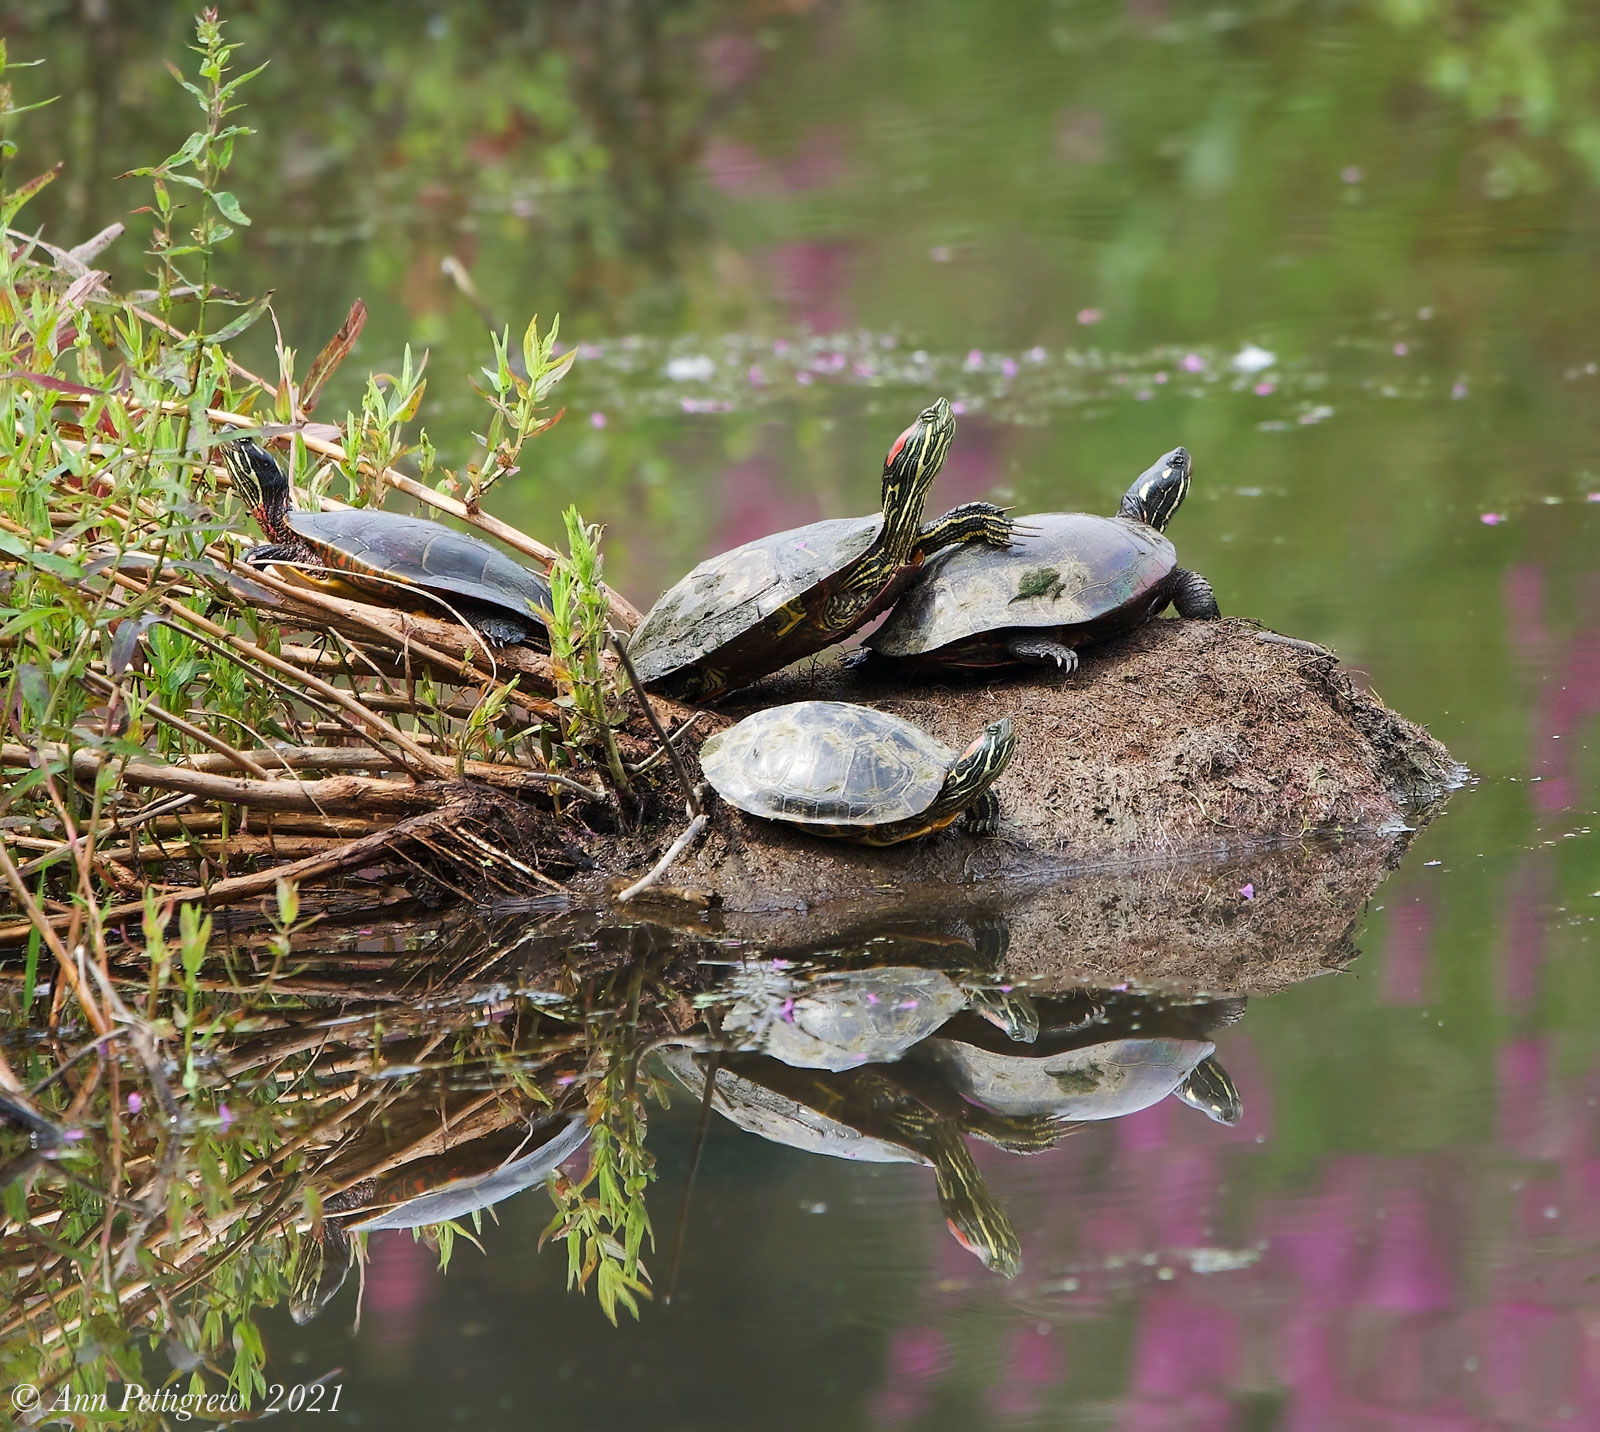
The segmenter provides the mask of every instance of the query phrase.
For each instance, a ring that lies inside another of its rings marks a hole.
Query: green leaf
[[[242,209],[234,195],[228,191],[216,191],[211,196],[219,211],[232,223],[243,226],[249,226],[251,221]]]

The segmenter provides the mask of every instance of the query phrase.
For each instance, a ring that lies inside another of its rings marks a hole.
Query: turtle
[[[353,1255],[355,1234],[382,1229],[417,1229],[470,1215],[543,1182],[587,1141],[591,1130],[586,1118],[568,1113],[535,1117],[530,1126],[514,1128],[502,1137],[475,1140],[447,1154],[420,1159],[326,1199],[321,1234],[304,1240],[291,1285],[289,1305],[292,1320],[303,1325],[318,1316],[338,1293],[347,1278]]]
[[[981,544],[1002,549],[1013,539],[1013,524],[1002,508],[986,502],[968,502],[923,525],[922,516],[927,494],[948,453],[955,427],[950,403],[941,397],[900,434],[888,451],[883,467],[881,512],[867,516],[820,521],[753,541],[703,561],[672,587],[648,611],[630,639],[628,654],[642,685],[677,699],[710,701],[836,643],[861,627],[899,595],[927,557],[954,544]]]
[[[982,669],[1021,663],[1054,664],[1064,676],[1077,667],[1077,648],[1130,632],[1172,604],[1185,619],[1217,619],[1221,613],[1210,584],[1200,575],[1177,565],[1177,553],[1163,531],[1190,488],[1193,464],[1181,446],[1166,454],[1132,483],[1113,518],[1084,513],[1046,513],[1019,517],[1016,540],[1005,552],[966,547],[943,553],[925,566],[866,644],[871,652],[909,667]]]
[[[725,800],[749,814],[793,824],[814,834],[875,845],[894,844],[943,828],[964,814],[968,833],[991,836],[998,829],[999,805],[990,788],[1012,757],[1016,738],[1008,717],[993,722],[959,755],[910,722],[877,709],[846,702],[804,701],[763,709],[707,739],[700,752],[704,776]]]
[[[1056,1146],[1066,1129],[1052,1117],[998,1117],[970,1105],[949,1090],[946,1108],[931,1109],[921,1091],[909,1090],[894,1074],[901,1066],[870,1065],[838,1073],[794,1069],[768,1056],[736,1053],[716,1055],[712,1105],[735,1125],[770,1141],[815,1154],[864,1162],[923,1164],[934,1169],[938,1197],[952,1235],[988,1267],[1012,1278],[1021,1270],[1021,1245],[1007,1214],[986,1185],[962,1136],[969,1131],[1012,1152],[1033,1153]],[[674,1078],[695,1096],[704,1096],[707,1070],[687,1048],[668,1048],[660,1056]]]
[[[1138,995],[1103,995],[1104,1003],[1089,991],[1064,1000],[1036,1001],[1049,1023],[1028,1048],[1006,1040],[991,1025],[959,1016],[918,1047],[917,1058],[936,1069],[966,1098],[1002,1115],[1048,1115],[1079,1121],[1108,1120],[1141,1111],[1171,1094],[1223,1124],[1236,1123],[1243,1113],[1239,1093],[1217,1059],[1215,1045],[1202,1035],[1205,1027],[1216,1025],[1205,1005],[1172,1009]]]
[[[236,492],[247,505],[269,542],[245,553],[246,563],[258,567],[280,564],[294,567],[302,581],[366,600],[464,620],[492,644],[548,646],[547,616],[552,606],[548,581],[483,539],[430,520],[370,508],[311,513],[292,509],[290,483],[274,457],[255,440],[244,438],[223,444],[223,458]]]

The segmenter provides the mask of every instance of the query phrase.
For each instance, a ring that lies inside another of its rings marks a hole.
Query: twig
[[[617,899],[619,903],[626,902],[652,887],[659,881],[676,858],[694,842],[704,830],[709,820],[708,814],[703,811],[691,820],[687,828],[644,877],[618,894]]]
[[[667,755],[685,796],[690,815],[697,818],[701,813],[701,806],[694,786],[679,754],[673,745],[641,685],[624,644],[616,634],[611,633],[610,642],[628,678],[632,691]]]
[[[1254,633],[1255,639],[1264,642],[1283,645],[1302,650],[1320,657],[1336,658],[1336,654],[1331,649],[1309,641],[1288,636],[1272,631],[1259,630]]]

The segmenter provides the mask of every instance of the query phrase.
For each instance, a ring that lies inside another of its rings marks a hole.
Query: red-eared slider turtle
[[[1020,518],[1018,535],[1007,551],[957,548],[928,563],[866,645],[876,653],[918,666],[984,668],[1019,663],[1053,663],[1065,673],[1076,668],[1077,648],[1129,632],[1171,605],[1185,618],[1214,619],[1221,614],[1206,579],[1177,565],[1176,550],[1162,533],[1188,491],[1193,471],[1189,453],[1178,447],[1134,481],[1114,518],[1082,513],[1035,514]]]
[[[923,1098],[898,1084],[893,1073],[901,1066],[869,1066],[836,1074],[792,1069],[775,1059],[753,1054],[719,1055],[712,1098],[713,1106],[735,1125],[772,1142],[821,1155],[865,1162],[918,1163],[934,1169],[938,1196],[953,1236],[989,1267],[1009,1277],[1021,1270],[1021,1245],[1007,1215],[987,1187],[961,1135],[968,1130],[1013,1152],[1037,1152],[1055,1146],[1066,1130],[1052,1118],[1007,1118],[984,1114],[951,1093],[954,1112],[931,1110]],[[693,1095],[704,1096],[706,1074],[699,1059],[685,1049],[668,1049],[661,1054],[671,1074]],[[968,1110],[982,1127],[970,1127],[962,1112]]]
[[[974,834],[992,834],[998,826],[999,806],[990,788],[1010,760],[1016,740],[1008,718],[992,723],[959,755],[908,721],[871,708],[842,702],[809,701],[768,708],[709,738],[700,750],[705,777],[723,798],[747,813],[793,824],[816,834],[877,845],[894,844],[944,827],[965,813],[967,830]]]
[[[545,619],[551,600],[547,581],[484,540],[431,521],[376,509],[356,509],[315,513],[292,510],[289,480],[272,455],[250,438],[227,442],[221,451],[236,492],[249,508],[269,542],[246,553],[246,562],[256,566],[279,564],[295,567],[301,579],[382,604],[465,620],[493,644],[549,645]]]
[[[1170,1009],[1140,996],[1109,996],[1095,1018],[1081,1018],[1084,997],[1063,1001],[1035,1000],[1045,1026],[1030,1046],[1011,1042],[991,1025],[960,1016],[918,1047],[917,1058],[941,1073],[963,1096],[1002,1116],[1049,1115],[1076,1121],[1106,1120],[1133,1114],[1173,1094],[1222,1124],[1236,1123],[1243,1112],[1237,1089],[1215,1058],[1215,1045],[1202,1034],[1220,1022],[1206,1005]]]
[[[867,517],[827,520],[759,539],[702,562],[655,603],[630,639],[629,655],[642,684],[675,698],[708,700],[760,678],[845,638],[896,598],[928,555],[954,544],[981,543],[1003,548],[1012,539],[1012,524],[1000,507],[980,502],[964,504],[923,526],[924,503],[950,446],[955,424],[949,403],[941,397],[895,440],[884,463],[881,512]]]

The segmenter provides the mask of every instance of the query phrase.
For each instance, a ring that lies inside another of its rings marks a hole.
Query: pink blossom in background
[[[1486,512],[1480,515],[1480,522],[1487,526],[1495,526],[1504,523],[1507,519],[1506,513]]]
[[[1421,1004],[1425,997],[1433,920],[1432,907],[1425,897],[1415,896],[1397,902],[1392,909],[1382,967],[1382,998],[1386,1004],[1407,1006]]]
[[[601,411],[596,411],[591,413],[589,421],[592,428],[599,429],[605,428],[607,424],[607,418],[605,413]]]
[[[1083,308],[1077,313],[1076,319],[1079,324],[1085,326],[1091,326],[1100,322],[1104,318],[1104,314],[1101,310],[1094,308]]]
[[[1268,396],[1275,392],[1275,384],[1269,381],[1262,381],[1255,385],[1253,391],[1258,396]]]
[[[434,1290],[439,1276],[436,1254],[403,1229],[372,1233],[368,1243],[369,1263],[365,1279],[364,1316],[376,1341],[410,1349],[421,1334],[422,1313]]]
[[[1206,365],[1204,360],[1200,355],[1193,353],[1188,353],[1183,358],[1180,365],[1186,372],[1197,373],[1204,371]]]

